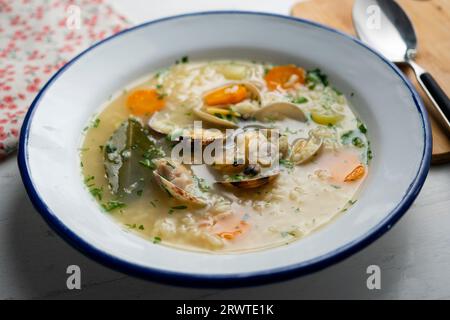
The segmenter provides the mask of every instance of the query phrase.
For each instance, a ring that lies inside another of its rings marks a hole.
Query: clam
[[[247,95],[246,99],[255,100],[261,103],[262,98],[260,92],[260,91],[256,85],[250,82],[245,81],[242,81],[238,82],[231,82],[220,86],[206,92],[205,92],[203,96],[204,98],[211,94],[211,93],[219,91],[223,89],[230,88],[230,90],[234,90],[234,86],[243,86],[245,87],[247,91]]]
[[[171,141],[180,141],[183,139],[200,140],[202,141],[202,145],[206,145],[216,140],[220,139],[224,139],[224,135],[221,131],[217,129],[189,128],[177,128],[173,126],[166,124],[158,118],[158,113],[155,113],[150,119],[148,123],[149,127],[154,131],[161,134],[169,136]]]
[[[305,162],[311,159],[320,149],[323,143],[323,139],[314,135],[310,135],[309,139],[297,139],[293,144],[291,150],[291,155],[290,160],[295,164],[300,164]]]
[[[290,148],[288,138],[286,135],[280,135],[278,143],[279,143],[279,151],[282,158],[283,159],[287,158],[289,154],[289,150]]]
[[[175,125],[173,120],[171,119],[170,118],[170,114],[164,110],[162,111],[158,111],[154,113],[153,114],[148,121],[148,124],[149,128],[156,132],[160,134],[166,135],[171,133],[174,129]]]
[[[256,101],[259,106],[261,103],[261,95],[258,88],[253,84],[249,82],[232,82],[204,93],[201,106],[193,110],[194,114],[201,119],[208,122],[222,127],[231,128],[237,128],[238,126],[233,120],[237,118],[242,118],[244,115],[236,111],[231,108],[232,105],[236,105],[248,101]],[[239,86],[243,86],[247,90],[244,90],[243,96],[237,97],[235,101],[231,95],[230,102],[225,102],[226,98],[222,104],[221,98],[208,98],[215,92],[223,91],[223,96],[227,97],[226,89],[231,92],[239,90]]]
[[[184,139],[189,139],[193,142],[196,141],[201,140],[202,145],[207,145],[211,143],[216,140],[220,140],[225,138],[225,134],[216,129],[208,129],[198,128],[196,129],[184,129],[181,134],[176,137],[172,137],[172,141],[180,141]]]
[[[227,161],[223,163],[216,162],[210,166],[215,169],[224,173],[234,173],[241,172],[245,167],[246,166],[245,161],[231,160]]]
[[[199,109],[194,109],[193,112],[196,116],[203,120],[216,125],[227,128],[238,128],[238,125],[234,122],[225,118],[218,117],[217,115],[211,114],[207,112],[204,108],[197,108]]]
[[[156,161],[155,160],[156,168],[153,172],[155,179],[161,188],[174,198],[182,202],[189,204],[201,206],[205,206],[209,203],[205,199],[198,195],[200,192],[197,185],[191,170],[190,170],[180,163],[167,158],[163,158]]]
[[[307,119],[304,113],[296,104],[288,102],[276,102],[265,105],[261,108],[253,113],[252,116],[258,120],[261,121],[277,119],[285,117],[300,121],[305,122]]]
[[[271,173],[262,175],[260,176],[247,179],[244,175],[243,178],[238,180],[222,181],[216,183],[227,187],[231,187],[243,189],[251,189],[260,187],[265,185],[273,181],[278,177],[280,173],[279,171],[276,171]]]

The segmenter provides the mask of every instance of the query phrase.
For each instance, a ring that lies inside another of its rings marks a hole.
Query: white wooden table
[[[210,298],[250,299],[363,298],[450,298],[450,164],[433,168],[421,193],[411,209],[390,232],[362,251],[342,262],[317,273],[285,282],[257,287],[224,290],[179,288],[136,279],[108,269],[90,260],[75,250],[54,234],[31,205],[21,181],[14,155],[0,165],[0,299],[42,298],[46,299],[69,298],[100,298],[195,299]],[[149,0],[110,0],[116,5],[137,23],[145,19],[154,18],[171,10],[177,0],[158,1],[161,14],[154,11],[155,6],[149,4]],[[80,265],[82,273],[82,290],[69,291],[66,287],[66,269],[68,265]],[[381,291],[371,291],[366,288],[366,267],[373,264],[379,265],[381,269]],[[285,13],[294,0],[259,0],[259,10]],[[195,11],[194,4],[204,5],[207,0],[194,0],[179,10],[186,11]],[[225,0],[235,8],[242,8],[243,1]],[[212,8],[210,0],[208,9],[222,9],[216,0]],[[280,4],[274,8],[273,3]]]

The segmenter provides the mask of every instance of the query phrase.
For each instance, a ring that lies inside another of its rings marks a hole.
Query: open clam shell
[[[170,133],[173,129],[172,127],[163,123],[160,118],[161,116],[159,112],[155,112],[150,118],[148,121],[148,126],[154,131],[160,134],[164,134],[166,135]]]
[[[292,150],[290,160],[295,164],[301,164],[306,162],[310,160],[321,148],[323,143],[323,139],[314,135],[310,135],[309,139],[298,139],[293,142],[291,150]]]
[[[206,111],[209,109],[217,109],[219,114],[228,111],[229,115],[235,118],[244,116],[240,114],[231,110],[226,110],[230,108],[230,105],[217,105],[209,106],[204,103],[204,99],[203,97],[202,104],[198,107],[193,110],[195,115],[201,119],[208,122],[222,127],[229,128],[237,128],[238,124],[229,119],[225,116],[221,117],[216,116],[216,114]],[[262,99],[261,94],[258,88],[253,84],[249,82],[232,82],[221,86],[208,91],[202,96],[204,97],[206,96],[215,91],[230,87],[231,89],[234,85],[238,86],[239,85],[243,86],[247,89],[248,95],[247,99],[258,102],[258,105],[260,105]]]
[[[179,136],[172,140],[175,141],[180,141],[186,139],[191,140],[192,142],[200,140],[203,146],[207,145],[217,140],[221,140],[225,139],[225,134],[222,132],[216,129],[205,129],[201,128],[203,129],[185,129]]]
[[[196,116],[203,120],[216,125],[227,128],[238,128],[238,124],[237,124],[232,121],[224,119],[218,117],[208,113],[202,108],[197,108],[199,109],[194,109],[193,112]]]
[[[216,183],[227,187],[231,187],[243,189],[251,189],[260,187],[272,182],[273,181],[279,176],[280,172],[279,171],[269,174],[258,177],[248,179],[244,179],[236,181],[220,181]]]
[[[204,97],[215,91],[223,89],[228,87],[232,87],[234,85],[240,85],[245,87],[249,93],[248,99],[253,100],[257,100],[260,104],[262,100],[262,97],[260,91],[256,85],[250,82],[244,81],[237,81],[235,82],[230,82],[220,86],[207,91],[203,94],[203,98]]]
[[[191,171],[182,165],[174,162],[169,159],[160,159],[157,165],[157,169],[152,172],[158,185],[170,195],[181,202],[194,205],[200,206],[204,206],[208,205],[207,200],[200,197],[187,190],[189,188],[194,189],[195,188],[193,176]],[[185,179],[189,182],[183,187],[178,185],[174,183],[175,179],[179,177],[180,172],[186,175]],[[162,171],[169,172],[169,177],[163,177]],[[180,169],[178,173],[172,174],[177,168]]]
[[[180,128],[178,129],[171,126],[166,125],[157,118],[157,113],[149,119],[148,124],[151,129],[159,134],[168,135],[172,141],[178,142],[182,140],[182,139],[201,140],[203,145],[207,145],[218,139],[224,139],[225,135],[220,130],[214,129],[206,129],[200,128],[196,129],[192,128]],[[175,133],[179,132],[179,134]]]
[[[251,115],[259,121],[271,120],[286,117],[299,121],[306,122],[307,118],[303,111],[295,104],[288,102],[275,102],[266,105],[256,111]]]

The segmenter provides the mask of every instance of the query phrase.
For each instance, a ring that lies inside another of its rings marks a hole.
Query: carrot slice
[[[295,65],[286,65],[284,66],[277,66],[273,68],[266,74],[265,79],[268,89],[271,91],[275,90],[279,86],[285,89],[292,88],[295,84],[299,83],[304,84],[305,82],[305,73],[304,69],[296,67]]]
[[[235,238],[238,235],[242,233],[239,229],[238,231],[228,232],[224,232],[218,233],[219,236],[227,240],[231,240]]]
[[[248,92],[245,86],[241,85],[231,85],[216,90],[206,95],[204,98],[205,103],[210,106],[229,104],[235,104],[240,102],[246,99],[248,95]]]
[[[150,89],[146,90],[137,90],[130,94],[127,99],[126,105],[134,115],[148,115],[160,110],[165,106],[165,102],[162,96],[154,89]]]
[[[248,231],[249,227],[250,227],[248,223],[242,220],[238,222],[238,224],[233,226],[231,230],[232,231],[224,231],[216,232],[216,234],[224,239],[228,240],[232,240],[238,236]],[[228,221],[228,223],[226,224],[228,224],[232,221]],[[218,226],[220,227],[218,228],[222,227],[224,226]]]
[[[356,167],[346,176],[344,180],[345,182],[349,182],[357,180],[363,177],[365,173],[365,169],[363,165],[362,166],[361,164]]]

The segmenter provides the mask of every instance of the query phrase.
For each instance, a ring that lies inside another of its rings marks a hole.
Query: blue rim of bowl
[[[114,269],[136,276],[154,281],[186,286],[205,287],[230,287],[255,285],[284,280],[316,271],[342,260],[367,246],[382,235],[394,225],[410,207],[420,191],[425,181],[430,165],[432,145],[431,132],[426,111],[418,94],[400,70],[383,56],[357,39],[339,31],[315,22],[288,16],[268,13],[244,11],[207,11],[173,16],[151,21],[126,29],[95,44],[80,53],[54,74],[40,91],[32,103],[24,119],[19,142],[18,163],[22,179],[28,194],[34,206],[53,230],[74,247],[94,260]],[[421,118],[424,135],[424,147],[420,167],[404,196],[398,204],[384,219],[365,234],[349,243],[321,256],[299,263],[277,268],[254,272],[231,274],[223,274],[205,275],[168,271],[136,264],[111,255],[95,247],[81,238],[67,227],[58,218],[48,207],[37,191],[33,184],[28,164],[28,153],[27,146],[30,126],[35,109],[38,105],[42,95],[55,80],[76,61],[85,54],[105,42],[133,31],[147,26],[169,20],[206,15],[249,15],[271,17],[291,21],[316,27],[325,31],[334,33],[358,44],[371,52],[391,68],[409,89]]]

